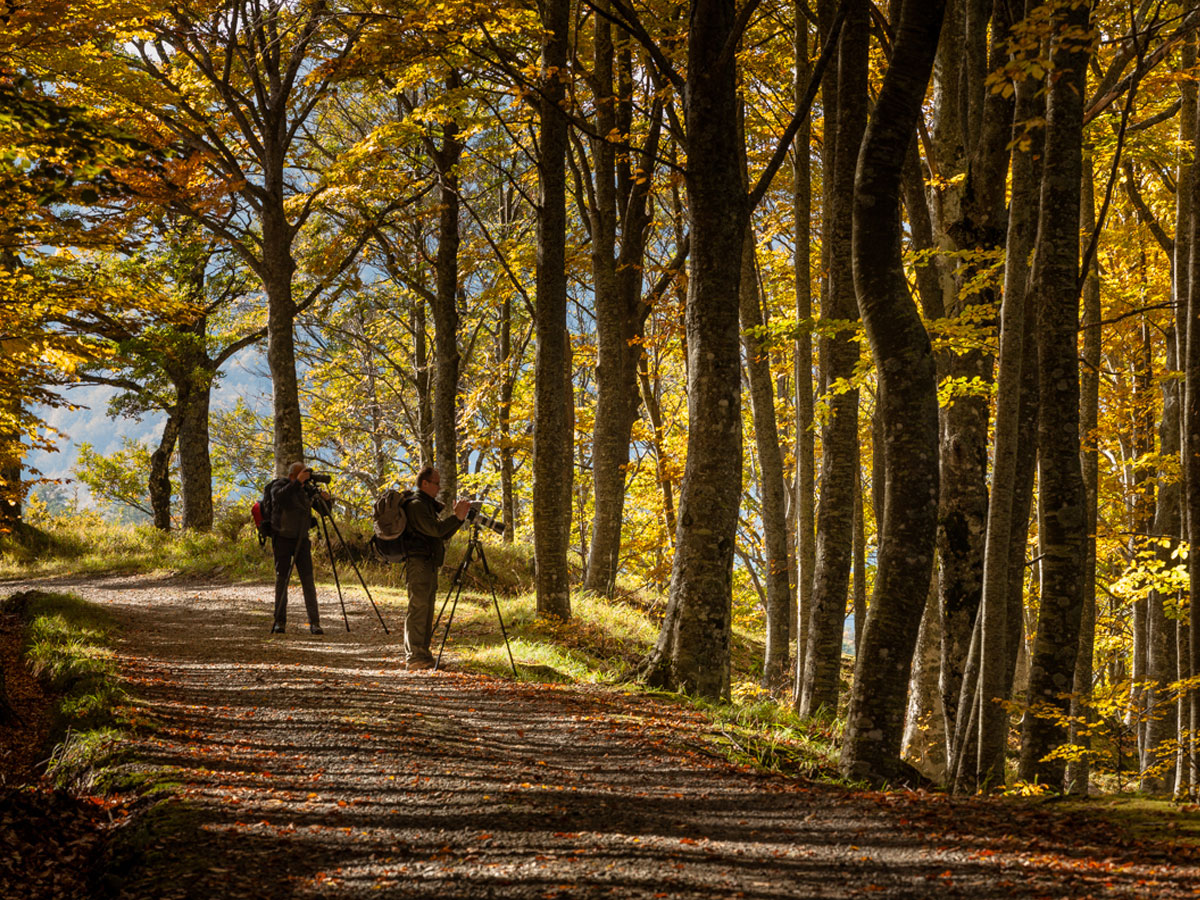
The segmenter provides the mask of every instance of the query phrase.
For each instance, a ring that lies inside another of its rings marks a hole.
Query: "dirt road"
[[[128,687],[157,728],[144,730],[128,745],[128,768],[167,771],[176,788],[141,821],[150,832],[126,859],[116,892],[125,898],[357,897],[496,898],[1069,897],[1191,897],[1200,889],[1194,858],[1168,848],[1122,844],[1100,827],[1041,809],[1014,821],[1010,807],[916,794],[861,793],[747,772],[689,748],[706,721],[675,705],[604,689],[518,683],[453,672],[405,672],[400,660],[398,610],[384,610],[393,634],[385,636],[370,611],[356,608],[349,635],[331,614],[322,638],[298,629],[270,636],[270,587],[189,584],[138,577],[38,585],[45,589],[68,590],[106,606],[120,623],[117,646]]]

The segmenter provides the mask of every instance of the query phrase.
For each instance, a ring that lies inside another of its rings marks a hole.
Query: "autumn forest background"
[[[23,459],[64,439],[43,421],[81,383],[111,387],[113,414],[161,416],[161,434],[107,456],[84,446],[76,474],[106,509],[139,508],[163,532],[211,532],[249,547],[248,498],[297,457],[330,474],[347,532],[366,534],[374,497],[431,462],[441,469],[443,498],[488,493],[529,576],[539,615],[569,621],[585,600],[648,609],[659,635],[636,667],[642,682],[706,698],[729,699],[735,629],[755,635],[754,680],[779,703],[837,730],[842,774],[875,783],[931,781],[957,790],[1092,791],[1135,785],[1150,793],[1193,797],[1200,784],[1200,639],[1190,599],[1200,593],[1200,557],[1188,555],[1200,522],[1200,307],[1197,49],[1200,3],[1159,0],[891,0],[546,0],[514,3],[299,0],[36,2],[0,1],[0,480],[10,544],[36,532],[79,527],[95,513],[46,503],[57,494]],[[272,408],[210,409],[211,392],[233,357],[250,347],[269,374]]]

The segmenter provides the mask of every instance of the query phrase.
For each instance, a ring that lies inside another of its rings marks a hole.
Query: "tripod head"
[[[466,519],[474,525],[470,539],[472,542],[480,540],[481,528],[485,527],[502,536],[506,529],[506,524],[494,516],[485,515],[482,511],[484,502],[491,488],[490,484],[484,490],[478,499],[471,502]]]

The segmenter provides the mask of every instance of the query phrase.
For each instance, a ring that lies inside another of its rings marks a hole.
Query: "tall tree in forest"
[[[859,344],[855,333],[859,309],[855,298],[851,254],[852,201],[856,162],[867,121],[867,87],[869,28],[869,12],[866,0],[847,0],[846,24],[840,35],[836,75],[827,68],[822,88],[826,127],[826,205],[824,229],[828,267],[828,289],[821,316],[836,333],[823,337],[829,412],[821,437],[823,455],[820,498],[817,514],[817,545],[812,599],[799,710],[802,715],[836,709],[853,539],[854,492],[858,477],[858,390],[851,383],[859,357]],[[831,14],[828,3],[818,9]]]
[[[589,229],[597,339],[596,389],[597,393],[592,453],[594,511],[584,587],[606,595],[612,592],[617,574],[631,435],[639,406],[638,370],[646,319],[651,309],[642,299],[645,244],[651,217],[648,199],[656,167],[661,129],[661,101],[651,102],[644,147],[633,147],[635,66],[631,41],[622,29],[614,40],[611,12],[603,11],[594,17],[592,69],[586,74],[595,99],[591,126],[591,167],[584,172],[588,198],[587,221]]]
[[[985,276],[1004,244],[1006,206],[1005,183],[1013,108],[1011,93],[989,89],[985,83],[988,73],[1002,68],[1007,59],[1011,17],[1007,0],[985,3],[949,2],[935,70],[936,113],[931,133],[931,165],[937,177],[934,225],[938,243],[956,263],[943,265],[946,314],[969,325],[997,301],[995,281]],[[960,692],[975,620],[981,599],[988,493],[986,481],[989,406],[985,390],[993,381],[993,357],[980,346],[949,351],[943,373],[947,396],[943,409],[938,545],[939,601],[942,618],[941,691],[949,745],[955,740]]]
[[[787,545],[786,492],[767,342],[760,295],[752,224],[748,224],[743,249],[739,310],[753,418],[755,443],[759,463],[761,511],[765,555],[766,633],[762,679],[765,686],[781,685],[786,673],[789,648],[789,620],[791,613],[791,597]]]
[[[793,197],[796,317],[800,325],[794,348],[795,412],[795,489],[796,621],[794,702],[798,704],[801,697],[815,558],[815,473],[813,349],[812,332],[806,325],[812,318],[811,265],[811,238],[812,189],[810,148],[811,136],[811,117],[806,115],[798,131],[793,150]],[[800,105],[809,77],[807,10],[797,2],[794,17],[794,44],[795,74],[793,93],[796,104]]]
[[[728,695],[734,541],[741,495],[741,395],[737,305],[728,301],[738,295],[747,204],[739,174],[741,166],[736,75],[736,48],[745,24],[731,0],[694,0],[690,11],[686,84],[682,84],[688,149],[686,174],[690,252],[686,320],[688,359],[688,422],[687,461],[678,509],[676,541],[667,612],[657,645],[646,665],[651,680],[711,698]]]
[[[1030,491],[1023,473],[1031,467],[1033,442],[1021,407],[1029,400],[1023,386],[1031,381],[1036,352],[1028,309],[1027,280],[1029,251],[1033,242],[1037,199],[1034,139],[1025,131],[1036,110],[1036,83],[1027,75],[1018,79],[1014,90],[1016,110],[1012,139],[1012,192],[1007,229],[1005,279],[1001,309],[992,486],[988,508],[978,633],[978,686],[964,682],[958,717],[962,729],[969,727],[963,715],[979,722],[976,759],[960,767],[960,788],[970,785],[995,786],[1003,783],[1008,714],[1001,702],[1007,699],[1012,678],[1014,625],[1019,625]],[[966,735],[961,730],[954,748],[960,760],[967,752]]]
[[[247,219],[229,218],[218,204],[183,185],[169,186],[168,204],[180,213],[194,218],[237,251],[261,281],[267,297],[267,360],[272,383],[275,463],[279,472],[303,453],[293,331],[295,315],[313,301],[326,284],[295,297],[296,239],[312,216],[323,189],[311,185],[296,155],[299,139],[332,84],[334,63],[350,54],[365,27],[363,18],[347,19],[339,26],[324,0],[296,4],[282,0],[233,0],[222,4],[184,3],[165,8],[124,41],[118,55],[142,78],[110,78],[94,86],[105,96],[120,95],[123,102],[147,115],[199,159],[212,179],[238,193],[252,212]],[[345,269],[357,248],[352,253],[332,269]]]
[[[1048,92],[1039,220],[1032,284],[1037,303],[1040,424],[1038,428],[1042,588],[1037,630],[1030,666],[1027,712],[1023,720],[1019,778],[1062,790],[1064,767],[1051,753],[1066,740],[1065,726],[1077,655],[1086,550],[1086,500],[1080,462],[1078,345],[1080,189],[1085,72],[1091,41],[1089,2],[1065,4],[1054,11],[1051,59],[1054,76]]]
[[[538,165],[540,189],[537,229],[537,257],[534,444],[533,459],[534,545],[538,612],[566,619],[571,613],[567,555],[572,508],[572,395],[563,374],[569,372],[569,337],[567,329],[566,226],[566,158],[569,124],[561,106],[566,96],[567,60],[570,0],[549,0],[542,6],[543,28],[539,113]]]
[[[862,144],[854,185],[853,246],[854,284],[878,376],[886,477],[884,512],[875,585],[857,661],[839,767],[847,776],[883,780],[897,776],[911,660],[930,583],[937,521],[938,475],[938,424],[935,367],[931,344],[905,280],[901,251],[900,188],[903,163],[917,126],[936,51],[944,10],[942,0],[904,0],[892,56]]]
[[[433,400],[436,463],[441,478],[440,495],[442,502],[450,505],[458,495],[458,444],[457,440],[460,360],[458,308],[459,276],[459,181],[457,169],[464,147],[459,127],[451,116],[441,125],[442,145],[431,147],[431,154],[436,166],[438,181],[438,240],[436,256],[436,288],[433,306],[435,326],[435,369]],[[445,80],[446,95],[452,95],[462,86],[461,74],[455,69],[450,69]]]

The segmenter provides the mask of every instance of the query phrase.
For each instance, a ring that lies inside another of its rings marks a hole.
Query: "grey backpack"
[[[411,490],[402,491],[388,487],[376,500],[373,511],[373,529],[375,536],[384,541],[392,541],[401,537],[407,529],[407,515],[405,509],[405,503],[415,495]]]

